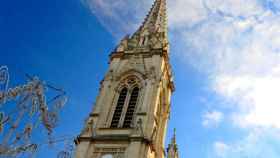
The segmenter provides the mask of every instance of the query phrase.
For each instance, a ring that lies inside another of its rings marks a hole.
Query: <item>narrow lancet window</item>
[[[125,102],[128,90],[126,89],[128,88],[123,88],[120,93],[116,107],[116,108],[114,112],[111,124],[111,128],[117,128],[120,120],[123,109]]]
[[[128,106],[127,111],[125,117],[124,123],[123,124],[123,128],[130,128],[131,126],[131,124],[133,117],[136,105],[138,96],[139,94],[139,88],[137,87],[135,87],[132,91]]]

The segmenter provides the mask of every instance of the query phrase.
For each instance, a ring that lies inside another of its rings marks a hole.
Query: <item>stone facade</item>
[[[156,0],[145,20],[138,30],[131,36],[126,36],[120,43],[110,57],[110,66],[108,71],[100,85],[100,91],[93,109],[85,123],[85,127],[75,141],[77,146],[76,153],[76,158],[165,158],[165,152],[164,146],[166,130],[170,112],[170,100],[174,87],[169,59],[169,51],[166,22],[166,4],[165,0]]]

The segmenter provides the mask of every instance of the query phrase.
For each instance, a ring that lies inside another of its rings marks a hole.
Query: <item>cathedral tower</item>
[[[174,90],[171,68],[169,61],[169,46],[167,34],[166,7],[166,0],[156,0],[143,23],[133,35],[124,37],[110,56],[110,67],[101,84],[99,95],[96,100],[96,103],[86,122],[83,130],[76,140],[77,149],[76,150],[76,158],[162,158],[166,157],[164,148],[165,136],[170,110],[170,101],[171,95]]]

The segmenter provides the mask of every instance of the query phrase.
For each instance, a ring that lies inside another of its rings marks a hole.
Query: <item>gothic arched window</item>
[[[111,124],[111,128],[117,128],[121,117],[122,113],[126,98],[128,90],[127,88],[123,88],[120,93],[117,103],[113,116]]]
[[[136,109],[137,103],[141,89],[141,80],[136,76],[132,75],[127,77],[120,81],[120,91],[118,99],[114,109],[113,110],[110,114],[109,119],[111,120],[110,124],[110,128],[131,128],[132,123],[133,125],[134,116]],[[126,88],[121,88],[124,87]]]
[[[140,88],[136,87],[132,90],[131,94],[127,109],[125,116],[124,122],[123,124],[123,128],[130,128],[131,126],[131,124],[135,110],[136,105],[138,96],[139,94],[139,89]]]

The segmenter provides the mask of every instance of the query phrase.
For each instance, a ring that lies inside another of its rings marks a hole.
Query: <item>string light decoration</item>
[[[0,69],[0,157],[33,157],[40,146],[46,142],[50,144],[54,142],[52,139],[53,129],[57,126],[59,113],[66,103],[67,99],[65,91],[50,85],[42,81],[37,77],[32,77],[27,74],[27,83],[11,88],[9,86],[9,82],[10,78],[7,66],[1,66]],[[71,158],[70,154],[66,154],[65,158]],[[47,97],[47,94],[54,97]]]

